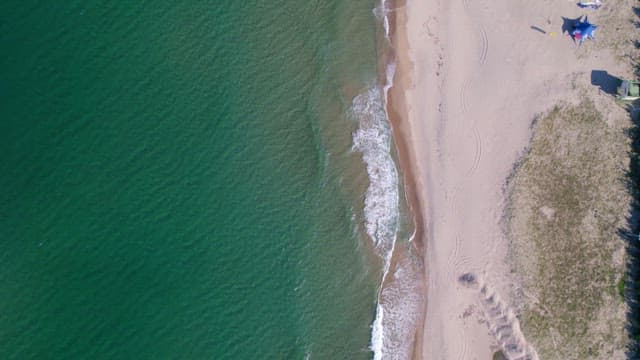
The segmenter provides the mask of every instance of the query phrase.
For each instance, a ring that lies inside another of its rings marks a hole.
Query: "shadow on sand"
[[[561,28],[563,34],[565,33],[569,34],[573,29],[575,25],[579,23],[582,17],[581,15],[580,17],[579,17],[575,19],[570,19],[563,17],[562,18],[563,22],[562,26],[562,30]]]
[[[610,95],[616,95],[617,89],[621,82],[620,78],[610,75],[607,71],[601,70],[592,70],[591,75],[591,84],[598,87],[600,91]]]

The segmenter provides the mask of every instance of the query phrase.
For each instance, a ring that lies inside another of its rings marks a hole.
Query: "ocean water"
[[[122,3],[92,0],[58,3],[27,0],[0,3],[0,104],[0,263],[0,357],[10,359],[170,359],[379,359],[400,333],[382,320],[384,292],[379,290],[398,239],[407,241],[409,231],[384,108],[384,93],[377,70],[384,16],[383,5],[373,1],[260,1],[198,2],[144,1]]]

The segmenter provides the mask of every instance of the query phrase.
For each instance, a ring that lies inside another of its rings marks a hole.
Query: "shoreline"
[[[391,144],[394,148],[399,190],[404,191],[398,199],[404,198],[407,219],[411,225],[412,232],[395,239],[389,262],[381,280],[377,301],[376,317],[373,324],[372,345],[374,352],[374,359],[382,359],[391,356],[415,359],[421,359],[426,291],[424,284],[424,230],[418,196],[413,181],[415,177],[407,155],[410,146],[402,140],[406,137],[397,134],[406,116],[404,93],[405,82],[410,78],[399,79],[399,74],[404,74],[408,65],[405,61],[406,38],[405,27],[398,25],[406,23],[406,0],[381,0],[378,8],[382,15],[383,30],[378,52],[379,56],[378,71],[385,113],[391,135]]]
[[[411,241],[414,251],[422,257],[422,267],[427,267],[424,262],[425,228],[423,221],[423,210],[415,180],[414,168],[412,164],[406,124],[408,114],[404,92],[410,84],[411,61],[406,55],[408,51],[408,40],[406,31],[407,21],[407,7],[406,0],[400,1],[391,1],[392,6],[389,39],[394,57],[395,72],[393,78],[393,83],[387,95],[387,109],[388,118],[393,135],[393,140],[397,153],[398,163],[405,191],[405,196],[414,228],[414,232]],[[412,354],[412,359],[417,360],[422,359],[424,331],[425,304],[423,302],[422,312],[417,315],[418,323],[414,336]],[[426,288],[423,287],[421,297],[426,301]],[[386,62],[385,67],[390,65]]]

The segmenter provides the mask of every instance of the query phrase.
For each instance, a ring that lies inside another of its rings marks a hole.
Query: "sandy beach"
[[[511,275],[507,260],[508,242],[501,227],[504,209],[506,180],[529,142],[533,117],[561,101],[577,103],[581,95],[575,88],[583,86],[596,101],[607,98],[594,86],[590,86],[590,74],[593,69],[605,69],[612,73],[628,76],[628,69],[615,60],[615,55],[607,49],[595,49],[594,43],[575,44],[568,35],[562,33],[563,17],[576,18],[585,14],[597,18],[598,14],[580,9],[571,1],[546,0],[533,2],[517,2],[506,0],[413,0],[398,9],[394,45],[398,58],[396,80],[390,96],[397,116],[391,121],[408,189],[408,197],[420,223],[418,239],[424,250],[427,296],[424,324],[415,352],[415,359],[491,359],[494,352],[512,342],[533,359],[537,357],[534,347],[520,331],[518,321],[511,310],[513,305],[509,295],[518,284]],[[497,339],[490,330],[495,317],[504,315],[511,334],[508,339]],[[491,307],[503,309],[500,315],[491,313]],[[466,283],[459,278],[467,273]]]

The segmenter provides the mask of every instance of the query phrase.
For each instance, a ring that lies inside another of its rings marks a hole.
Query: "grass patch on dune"
[[[507,223],[514,271],[524,284],[515,294],[521,301],[520,318],[523,332],[529,341],[533,342],[542,359],[612,359],[623,353],[626,343],[625,324],[626,306],[620,294],[620,284],[625,271],[624,242],[617,236],[617,231],[624,227],[630,198],[624,182],[629,160],[628,154],[629,144],[623,130],[609,127],[591,101],[585,101],[578,106],[566,105],[557,106],[535,122],[530,148],[515,170],[509,184],[510,200],[507,212]]]
[[[615,5],[609,6],[604,6],[598,10],[597,17],[587,14],[590,20],[595,22],[598,26],[597,35],[597,41],[593,42],[593,48],[602,49],[608,49],[621,58],[629,57],[638,55],[638,48],[629,44],[635,44],[637,40],[637,29],[640,24],[638,17],[640,13],[637,9],[637,1],[631,0],[618,0]],[[586,48],[584,52],[589,52]]]

